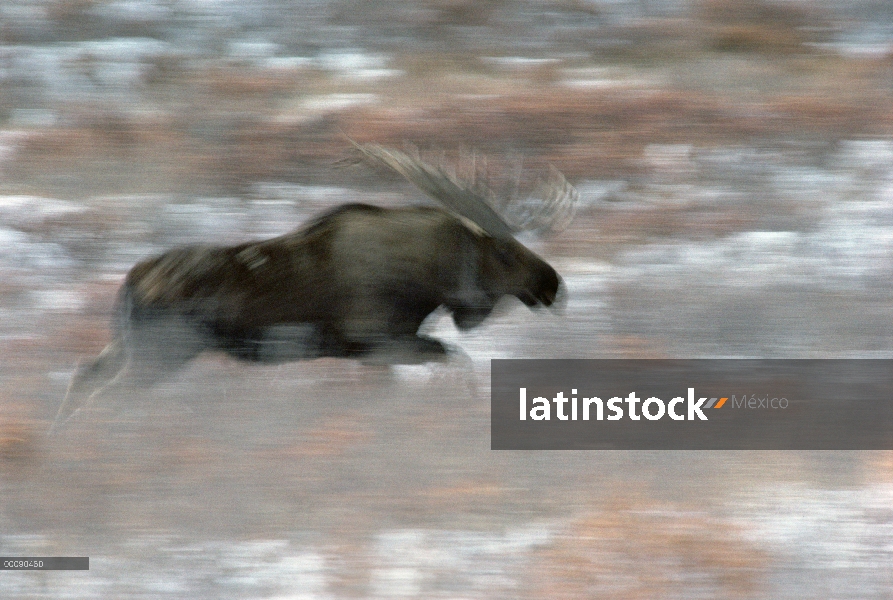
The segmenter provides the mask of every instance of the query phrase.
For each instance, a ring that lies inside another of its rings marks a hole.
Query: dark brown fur
[[[443,358],[446,349],[439,341],[417,335],[423,320],[441,305],[450,311],[457,326],[466,329],[480,324],[504,295],[515,296],[529,306],[553,304],[561,281],[552,267],[513,238],[495,237],[443,209],[422,207],[388,209],[353,203],[335,209],[301,230],[274,239],[231,246],[193,246],[173,250],[135,265],[126,277],[119,299],[114,339],[98,358],[77,370],[53,427],[63,424],[79,409],[123,383],[146,386],[207,350],[221,350],[241,360],[272,363],[321,357],[357,357],[391,363],[422,362]]]

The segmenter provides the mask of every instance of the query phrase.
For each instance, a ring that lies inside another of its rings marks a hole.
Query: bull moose
[[[445,307],[460,330],[478,326],[503,296],[515,296],[529,307],[553,305],[562,282],[556,270],[514,238],[519,226],[513,226],[492,207],[497,199],[486,183],[460,178],[441,165],[434,166],[413,155],[372,145],[355,145],[360,159],[397,172],[444,206],[384,208],[363,204],[347,204],[325,213],[297,231],[276,238],[230,246],[197,245],[174,249],[135,265],[126,276],[116,306],[113,339],[96,359],[77,368],[50,432],[57,429],[78,411],[125,385],[147,387],[206,350],[219,350],[241,360],[267,364],[324,357],[344,357],[388,363],[420,363],[442,359],[448,354],[442,342],[417,334],[424,319],[439,307]],[[543,213],[553,220],[570,217],[578,192],[555,170],[544,185]]]

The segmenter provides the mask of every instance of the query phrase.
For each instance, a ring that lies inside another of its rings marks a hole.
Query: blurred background
[[[489,358],[647,358],[664,357],[893,358],[893,3],[874,0],[0,0],[0,556],[91,556],[90,572],[5,572],[0,577],[3,598],[661,598],[890,599],[893,588],[893,454],[888,452],[490,452],[489,448]],[[570,293],[566,314],[535,313],[512,301],[480,329],[460,335],[446,316],[435,313],[424,328],[467,353],[473,366],[398,367],[386,372],[335,359],[259,368],[208,355],[115,416],[51,440],[43,437],[78,360],[98,353],[107,342],[115,291],[134,262],[180,243],[241,241],[287,232],[322,210],[351,200],[394,206],[423,200],[410,186],[361,168],[336,168],[349,146],[345,136],[364,142],[519,159],[534,172],[553,164],[579,187],[582,207],[569,230],[528,243],[563,273]]]

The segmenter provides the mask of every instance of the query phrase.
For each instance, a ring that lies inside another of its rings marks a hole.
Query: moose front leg
[[[448,351],[445,345],[438,340],[424,336],[412,335],[402,335],[388,338],[376,344],[363,358],[364,364],[377,365],[394,365],[398,364],[409,365],[415,365],[433,362],[444,362],[448,360]]]

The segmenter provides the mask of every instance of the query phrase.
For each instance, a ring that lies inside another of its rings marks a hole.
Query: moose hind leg
[[[108,344],[96,359],[79,365],[72,378],[63,401],[49,430],[50,434],[56,432],[78,412],[88,406],[96,394],[111,383],[121,372],[127,362],[127,355],[122,338],[117,338]]]
[[[153,401],[151,391],[155,384],[173,377],[184,366],[209,346],[207,336],[188,322],[180,319],[172,318],[153,322],[132,324],[125,337],[127,360],[115,378],[91,396],[91,404],[102,407],[116,415],[116,421],[133,407],[137,410],[132,414],[152,414],[153,409],[142,403]]]
[[[115,411],[118,404],[132,392],[147,390],[154,384],[178,370],[208,346],[206,340],[200,333],[175,320],[171,321],[132,325],[106,347],[97,359],[83,366],[76,371],[50,432],[58,431],[62,425],[80,413],[100,406],[104,409]]]

